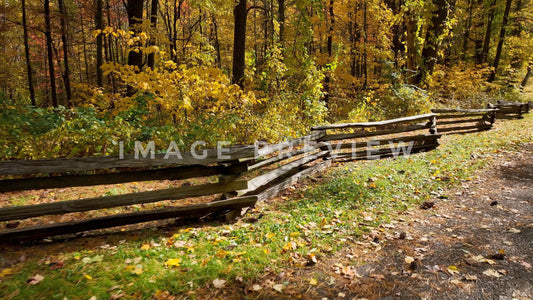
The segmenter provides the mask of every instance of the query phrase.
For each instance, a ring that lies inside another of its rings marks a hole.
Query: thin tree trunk
[[[365,90],[368,86],[368,74],[367,55],[368,37],[368,33],[367,12],[367,1],[365,0],[363,4],[363,36],[364,40],[363,57],[363,66],[364,84],[363,86]]]
[[[285,0],[278,0],[278,13],[279,31],[279,40],[280,44],[283,44],[284,40],[285,26]]]
[[[334,0],[330,0],[328,9],[329,13],[329,21],[330,19],[329,25],[327,43],[327,51],[329,59],[329,62],[331,62],[332,54],[332,49],[334,29],[335,20],[334,11]],[[324,80],[324,101],[327,107],[330,99],[330,87],[331,75],[332,71],[330,68],[326,73]]]
[[[466,61],[467,57],[468,47],[468,43],[470,39],[470,33],[472,21],[473,13],[473,0],[468,0],[468,16],[464,30],[463,39],[462,52],[463,50],[462,57],[462,61]]]
[[[492,25],[494,17],[494,13],[496,4],[496,0],[493,0],[491,4],[490,3],[489,13],[487,21],[485,36],[483,45],[482,54],[481,58],[483,63],[487,62],[489,49],[490,49],[490,44],[492,32]]]
[[[152,29],[152,33],[150,39],[150,45],[155,45],[156,43],[155,35],[156,35],[157,20],[158,14],[157,15],[158,9],[158,0],[152,0],[151,3],[151,7],[150,20]],[[147,62],[147,66],[153,70],[155,65],[155,54],[156,53],[152,52],[148,54]]]
[[[51,33],[50,10],[50,4],[49,0],[44,0],[45,25],[45,33],[47,49],[48,62],[49,68],[50,84],[51,90],[52,104],[54,107],[58,107],[58,103],[56,87],[55,78],[55,73],[53,59],[52,38]]]
[[[232,83],[237,84],[242,88],[244,85],[245,61],[245,53],[246,31],[246,21],[247,13],[246,0],[240,0],[238,4],[234,7],[234,36],[233,59],[233,72]]]
[[[220,43],[218,35],[218,25],[214,15],[212,16],[212,20],[214,35],[214,46],[216,53],[216,63],[217,67],[221,68],[221,60]]]
[[[103,20],[102,11],[103,7],[102,0],[96,0],[96,5],[95,24],[96,30],[100,30],[100,32],[96,38],[96,65],[97,83],[98,87],[103,87],[103,73],[102,69],[103,61],[103,35],[104,37],[103,31]]]
[[[490,76],[488,80],[488,82],[493,82],[495,78],[498,69],[501,56],[501,54],[504,42],[506,29],[508,21],[509,14],[512,2],[512,0],[506,0],[506,5],[503,17],[502,26],[501,25],[500,35],[496,51],[496,53],[493,65],[493,69]]]
[[[28,39],[28,32],[26,14],[26,4],[25,0],[21,0],[22,12],[23,34],[25,52],[26,64],[27,68],[28,86],[30,94],[31,105],[36,106],[35,92],[33,82],[33,72],[31,64],[31,60],[30,55]]]
[[[72,92],[71,93],[70,77],[69,56],[68,51],[68,22],[67,24],[68,17],[66,8],[64,4],[63,0],[58,0],[59,7],[61,14],[61,40],[62,40],[64,72],[63,76],[64,84],[66,95],[66,102],[67,106],[71,106]]]
[[[82,40],[83,54],[84,59],[85,69],[86,78],[88,83],[90,82],[89,68],[87,52],[87,45],[85,36],[85,32],[83,11],[83,7],[79,7],[80,15],[80,23]]]
[[[533,63],[531,63],[528,67],[527,72],[522,81],[520,85],[520,90],[522,90],[523,91],[527,84],[531,75],[533,72]]]

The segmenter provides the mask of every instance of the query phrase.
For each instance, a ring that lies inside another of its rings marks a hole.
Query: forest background
[[[4,0],[0,10],[0,42],[4,45],[0,57],[0,159],[30,159],[118,154],[118,141],[125,141],[125,151],[131,151],[135,141],[155,141],[156,145],[168,145],[172,140],[185,149],[196,140],[206,141],[209,148],[221,139],[235,144],[251,144],[258,140],[272,142],[305,134],[312,125],[344,120],[366,121],[405,116],[427,112],[434,107],[482,107],[497,100],[528,101],[521,92],[527,85],[533,69],[533,9],[530,0],[149,0]]]

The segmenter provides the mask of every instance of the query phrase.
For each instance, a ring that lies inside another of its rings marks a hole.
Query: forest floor
[[[93,235],[21,245],[0,245],[0,299],[277,299],[533,299],[533,131],[533,113],[524,119],[498,122],[491,131],[445,136],[436,150],[407,157],[339,164],[325,172],[298,184],[278,198],[260,204],[242,219],[234,223],[209,223],[193,225],[167,225],[156,228]]]

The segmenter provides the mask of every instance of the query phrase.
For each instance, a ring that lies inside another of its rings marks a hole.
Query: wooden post
[[[437,134],[437,118],[436,116],[432,116],[431,118],[430,116],[429,127],[429,132],[432,134]]]

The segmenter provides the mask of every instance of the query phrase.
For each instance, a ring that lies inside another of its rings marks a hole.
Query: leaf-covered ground
[[[531,297],[532,265],[531,229],[531,174],[532,114],[525,119],[501,122],[492,131],[443,137],[441,146],[436,151],[395,159],[339,164],[325,173],[301,183],[279,198],[260,205],[244,218],[232,224],[210,223],[189,227],[179,225],[29,245],[3,246],[0,250],[0,298],[28,299],[45,298],[92,299],[145,298],[167,299],[182,298],[348,298],[468,298]]]

